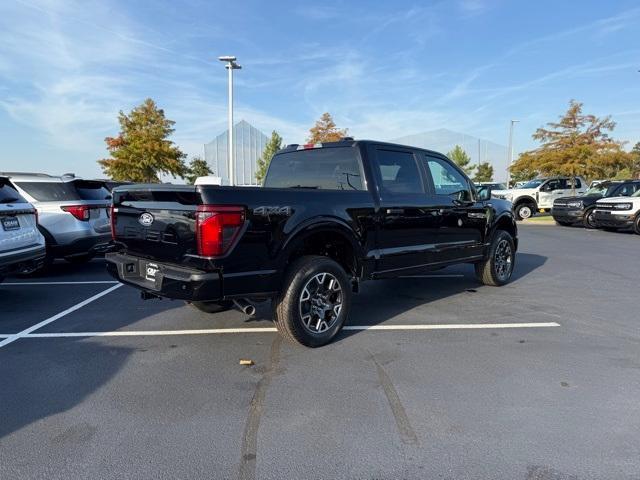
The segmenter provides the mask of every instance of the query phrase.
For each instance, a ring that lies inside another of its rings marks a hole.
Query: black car
[[[250,300],[273,298],[276,328],[287,338],[311,347],[326,344],[339,332],[349,314],[351,298],[361,281],[396,277],[437,269],[453,264],[474,264],[478,281],[488,285],[506,285],[512,274],[518,242],[516,223],[509,202],[478,195],[473,184],[458,166],[440,153],[401,145],[349,139],[337,142],[289,146],[273,156],[262,188],[207,185],[133,185],[114,188],[111,219],[114,251],[106,255],[109,272],[119,280],[142,291],[144,298],[163,297],[185,300],[197,309],[213,313],[234,304],[249,315],[253,309]]]
[[[568,226],[577,224],[581,224],[586,228],[592,229],[596,227],[595,223],[594,212],[597,200],[603,198],[625,196],[630,196],[640,189],[640,180],[622,180],[618,181],[606,181],[598,184],[589,189],[585,194],[579,196],[563,197],[559,198],[554,201],[551,213],[554,219],[559,225]]]

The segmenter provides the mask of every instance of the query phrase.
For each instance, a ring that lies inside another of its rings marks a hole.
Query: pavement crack
[[[256,466],[257,460],[257,447],[258,433],[260,422],[264,409],[264,401],[267,390],[273,378],[277,372],[280,359],[280,350],[282,341],[280,336],[276,335],[271,345],[271,348],[268,365],[261,378],[257,383],[254,394],[250,403],[249,410],[242,438],[241,453],[238,476],[238,480],[251,480],[255,479]]]
[[[395,388],[389,376],[371,353],[372,362],[374,362],[380,383],[382,387],[393,415],[398,431],[402,443],[408,445],[417,445],[419,442],[416,434],[411,425],[405,409]]]

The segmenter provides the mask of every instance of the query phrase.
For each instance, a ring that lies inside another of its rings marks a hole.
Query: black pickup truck
[[[381,142],[348,140],[310,145],[290,145],[273,156],[263,187],[132,185],[114,189],[111,216],[114,251],[106,255],[108,270],[116,279],[141,290],[143,298],[164,297],[183,300],[204,311],[213,312],[228,308],[232,301],[249,313],[251,301],[273,298],[274,321],[279,331],[288,339],[313,347],[326,344],[339,332],[349,314],[352,294],[358,290],[359,281],[405,276],[460,263],[474,264],[478,279],[486,285],[502,285],[510,281],[518,245],[517,230],[510,203],[499,199],[479,198],[469,178],[444,155],[431,151]]]

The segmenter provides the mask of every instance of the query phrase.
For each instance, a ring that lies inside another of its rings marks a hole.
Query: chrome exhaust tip
[[[254,316],[256,312],[256,310],[255,306],[250,303],[245,299],[234,299],[233,302],[236,307],[237,308],[245,314],[249,316]]]

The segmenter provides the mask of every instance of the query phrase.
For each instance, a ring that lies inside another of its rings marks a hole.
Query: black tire
[[[595,208],[592,208],[585,211],[583,219],[583,224],[584,228],[589,229],[594,229],[596,228],[595,219]]]
[[[490,246],[487,258],[482,261],[475,264],[475,271],[477,279],[485,285],[494,286],[502,286],[509,282],[512,274],[515,263],[515,247],[513,239],[509,233],[503,230],[497,230],[494,235]]]
[[[198,301],[196,302],[185,302],[190,306],[196,309],[206,313],[218,313],[229,310],[233,306],[233,302],[229,301],[219,301],[215,302],[211,301]]]
[[[352,293],[350,280],[344,269],[332,259],[321,256],[304,256],[295,261],[287,270],[282,292],[274,301],[274,320],[279,333],[289,341],[313,348],[326,345],[338,334],[349,315]]]
[[[633,229],[634,233],[640,235],[640,212],[636,217],[634,222]]]
[[[70,263],[75,265],[79,265],[87,263],[93,259],[95,255],[89,254],[85,254],[81,255],[76,255],[72,256],[64,257],[66,261]]]
[[[515,206],[514,211],[517,220],[522,220],[530,218],[534,215],[535,211],[535,205],[528,203],[522,203]]]

